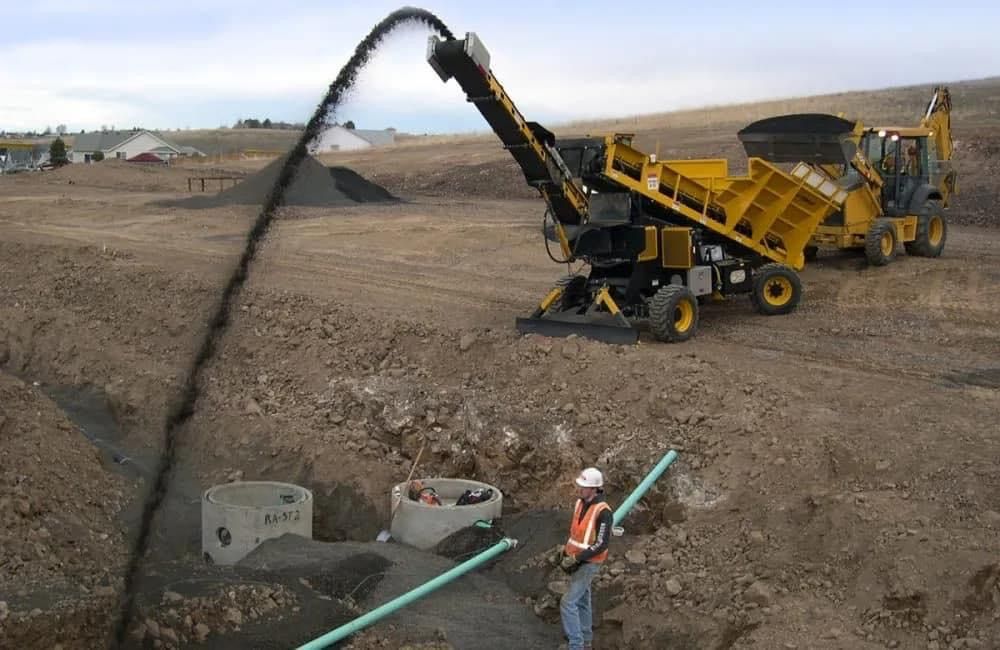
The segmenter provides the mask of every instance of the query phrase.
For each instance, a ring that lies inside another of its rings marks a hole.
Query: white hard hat
[[[584,469],[576,479],[576,485],[583,487],[603,487],[603,478],[602,474],[598,469],[591,467]]]

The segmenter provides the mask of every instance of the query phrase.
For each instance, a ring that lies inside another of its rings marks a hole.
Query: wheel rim
[[[887,256],[891,254],[893,250],[893,236],[890,231],[886,231],[881,235],[880,242],[881,251],[883,255]]]
[[[690,328],[694,319],[694,309],[690,302],[686,300],[681,300],[674,309],[674,328],[677,333],[686,333]]]
[[[793,287],[791,281],[786,277],[778,276],[768,280],[764,288],[763,297],[766,303],[772,306],[778,307],[786,305],[791,299],[793,294]]]
[[[930,244],[933,246],[937,246],[943,238],[944,230],[944,225],[942,219],[936,216],[931,218],[929,225],[928,239]]]

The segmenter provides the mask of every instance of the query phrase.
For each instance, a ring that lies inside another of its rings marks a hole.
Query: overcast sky
[[[668,1],[479,2],[446,0],[420,5],[440,16],[458,36],[475,30],[491,52],[493,71],[527,117],[547,124],[577,118],[626,115],[751,100],[1000,75],[1000,10],[993,0],[940,2],[909,0],[905,2],[793,2],[729,0],[696,3]],[[379,1],[291,0],[284,2],[249,0],[34,0],[5,3],[0,51],[0,129],[23,130],[66,124],[71,131],[109,126],[159,128],[213,128],[248,117],[305,122],[358,41],[387,13],[405,3]],[[394,34],[367,68],[337,118],[353,120],[360,129],[392,127],[417,133],[483,130],[487,125],[452,80],[445,86],[425,61],[427,31],[410,27]]]

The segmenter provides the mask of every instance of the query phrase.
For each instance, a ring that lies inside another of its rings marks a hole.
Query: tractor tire
[[[947,224],[937,201],[928,202],[923,215],[918,217],[916,236],[915,241],[903,243],[908,255],[927,257],[939,257],[943,251],[947,237]]]
[[[889,264],[895,258],[898,240],[894,222],[889,219],[880,218],[876,220],[867,233],[865,245],[865,255],[869,264],[875,266],[883,266]]]
[[[665,342],[682,342],[691,338],[697,328],[698,322],[698,302],[690,290],[686,286],[670,284],[660,288],[650,300],[649,307],[649,315],[650,329],[657,340]]]
[[[804,249],[804,257],[806,262],[813,262],[817,260],[819,250],[818,246],[812,245],[807,245]]]
[[[756,310],[763,315],[781,315],[790,313],[798,306],[802,296],[802,288],[800,278],[794,270],[787,266],[779,264],[772,263],[761,266],[754,275],[751,299]]]

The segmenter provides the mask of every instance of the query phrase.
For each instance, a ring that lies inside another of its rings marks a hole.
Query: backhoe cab
[[[858,123],[855,131],[860,154],[878,174],[879,179],[865,179],[857,170],[857,161],[849,161],[840,168],[838,182],[843,186],[863,185],[854,189],[843,210],[833,214],[818,228],[806,252],[813,259],[820,248],[863,249],[869,264],[880,266],[892,261],[901,242],[909,255],[935,257],[942,253],[947,238],[947,226],[944,211],[952,194],[957,192],[956,173],[952,165],[951,98],[947,88],[936,88],[919,126],[911,127],[882,126],[867,128]],[[869,191],[875,200],[861,196]]]

